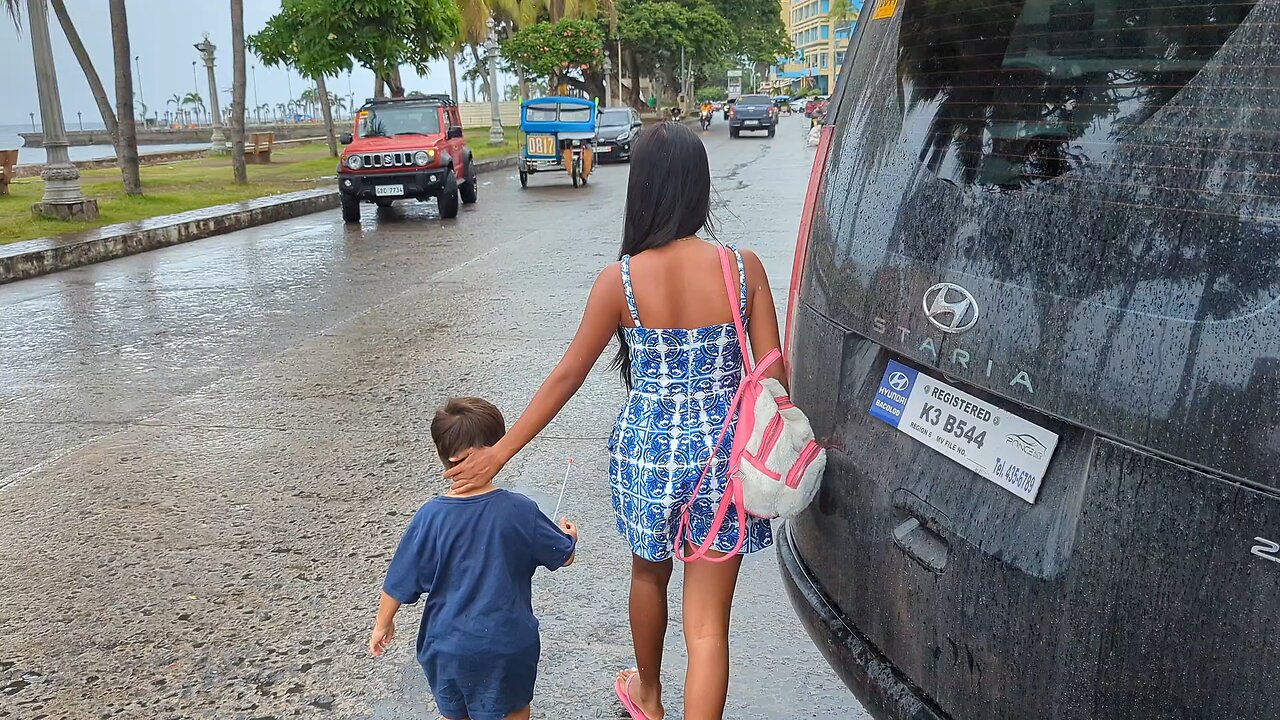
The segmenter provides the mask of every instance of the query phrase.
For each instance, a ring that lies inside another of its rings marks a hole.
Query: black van
[[[877,718],[981,720],[1280,719],[1280,0],[878,0],[865,6],[818,149],[793,277],[788,334],[793,394],[831,450],[823,489],[812,507],[782,531],[778,550],[793,601],[820,649]]]

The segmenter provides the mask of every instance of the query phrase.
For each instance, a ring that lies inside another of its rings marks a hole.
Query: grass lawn
[[[124,194],[118,167],[82,171],[81,180],[85,194],[98,200],[100,217],[94,222],[65,222],[41,218],[32,214],[30,208],[43,195],[43,183],[38,177],[18,179],[11,184],[9,196],[0,196],[0,244],[65,233],[287,192],[333,185],[337,160],[329,157],[325,143],[283,147],[275,151],[271,165],[248,165],[249,185],[233,184],[229,157],[205,158],[141,167],[144,196],[131,198]],[[477,160],[513,154],[517,151],[516,128],[508,128],[506,147],[490,147],[487,142],[487,129],[474,129],[467,133]]]

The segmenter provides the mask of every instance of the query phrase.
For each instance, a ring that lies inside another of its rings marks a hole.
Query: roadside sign
[[[743,73],[741,69],[728,70],[727,77],[727,96],[731,99],[735,99],[741,96],[742,92],[742,77]]]

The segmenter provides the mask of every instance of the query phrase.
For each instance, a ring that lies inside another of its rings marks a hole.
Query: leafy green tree
[[[452,0],[283,0],[280,12],[269,20],[263,30],[247,39],[248,44],[266,65],[289,64],[310,77],[335,74],[357,63],[369,69],[389,87],[392,97],[402,97],[405,91],[398,70],[401,65],[409,65],[420,74],[427,74],[431,59],[447,57],[461,31],[458,5]]]
[[[540,22],[519,30],[502,45],[502,53],[507,60],[522,66],[534,77],[547,79],[552,87],[562,83],[595,97],[603,95],[603,83],[601,73],[603,62],[603,37],[599,27],[595,22],[584,20],[562,20],[556,23]]]
[[[793,48],[785,32],[779,0],[709,0],[715,9],[728,21],[732,29],[730,54],[744,58],[758,67],[774,64],[777,57],[792,54]],[[838,5],[841,0],[835,0],[834,5]]]
[[[698,102],[712,102],[724,99],[727,91],[723,88],[713,87],[703,87],[696,91],[695,96]]]
[[[642,74],[661,76],[669,87],[678,87],[682,53],[686,64],[696,69],[723,62],[732,51],[734,29],[709,0],[619,0],[619,35],[629,49],[628,60],[632,77]],[[637,87],[633,87],[630,102],[635,107],[641,103]],[[700,72],[699,77],[705,77],[705,72]]]

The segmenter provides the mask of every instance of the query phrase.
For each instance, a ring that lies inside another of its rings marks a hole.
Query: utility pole
[[[44,184],[44,194],[42,200],[32,206],[33,213],[64,220],[92,220],[98,217],[98,205],[95,199],[84,197],[81,187],[79,170],[70,162],[48,23],[46,0],[27,0],[27,7],[43,135],[42,140],[47,160],[41,174]]]

